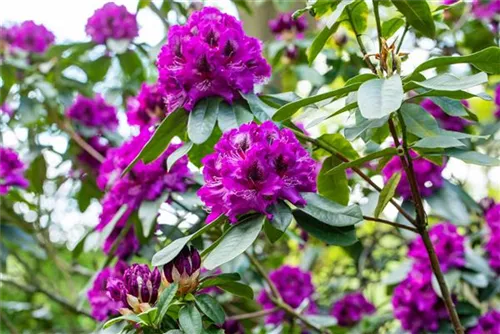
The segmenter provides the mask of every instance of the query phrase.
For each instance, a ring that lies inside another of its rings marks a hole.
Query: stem
[[[101,163],[105,160],[105,157],[86,142],[80,135],[75,132],[71,126],[67,123],[63,123],[59,124],[61,129],[70,135],[71,138],[84,150],[88,153],[94,158]]]
[[[149,7],[160,19],[162,22],[164,26],[167,31],[169,30],[170,26],[169,22],[166,20],[161,10],[152,2],[150,2]]]
[[[373,73],[376,73],[376,69],[375,67],[367,56],[367,51],[361,39],[361,35],[357,31],[353,20],[352,15],[351,9],[347,6],[346,5],[345,9],[348,15],[351,26],[354,33],[355,33],[356,39],[360,47],[360,49],[364,57],[364,59],[370,69]]]
[[[248,313],[240,314],[241,315],[236,315],[226,318],[226,321],[237,320],[242,320],[256,318],[266,316],[271,314],[279,310],[280,309],[279,307],[275,307],[275,308]]]
[[[378,41],[379,46],[379,50],[380,54],[382,52],[381,29],[381,25],[379,11],[379,4],[378,0],[373,0],[374,12],[376,22]]]
[[[401,37],[401,39],[397,48],[396,53],[399,53],[403,43],[405,37],[407,32],[408,32],[409,28],[409,26],[408,22],[406,22],[405,27],[405,28]]]
[[[251,254],[247,252],[245,252],[245,254],[256,269],[268,284],[271,291],[271,292],[276,299],[281,300],[281,296],[280,296],[279,292],[273,282],[272,282],[267,274],[264,269],[256,258]]]
[[[418,231],[416,228],[395,222],[389,221],[384,219],[366,216],[363,216],[364,221],[365,220],[383,223],[389,225],[414,232],[414,233],[418,233]]]
[[[2,312],[0,312],[0,318],[2,323],[7,327],[8,331],[12,334],[17,334],[19,333],[15,327],[10,321],[6,315]]]

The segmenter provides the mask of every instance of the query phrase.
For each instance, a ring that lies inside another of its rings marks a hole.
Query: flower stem
[[[275,308],[248,313],[241,314],[232,316],[227,318],[226,321],[234,320],[242,320],[256,318],[266,316],[280,310],[280,308],[279,307],[275,307]]]
[[[414,233],[418,233],[418,230],[415,228],[402,224],[390,221],[383,219],[372,217],[367,216],[363,216],[364,221],[365,220],[383,223],[389,225],[414,232]]]

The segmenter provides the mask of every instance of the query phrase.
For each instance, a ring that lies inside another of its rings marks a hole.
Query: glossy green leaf
[[[155,254],[152,259],[152,266],[160,266],[170,262],[179,254],[184,247],[191,239],[193,235],[189,235],[175,240]]]
[[[482,153],[474,151],[468,151],[457,149],[449,149],[445,151],[445,155],[459,159],[467,163],[486,166],[500,166],[500,161],[496,158],[494,158]]]
[[[406,125],[407,131],[421,138],[435,136],[439,135],[440,131],[437,121],[427,112],[419,105],[415,104],[410,104],[404,103],[401,109],[401,114]]]
[[[361,34],[367,30],[368,24],[368,18],[369,12],[367,4],[365,0],[356,0],[355,2],[348,5],[339,19],[339,21],[343,22],[346,28],[354,31],[353,26],[357,34]],[[350,15],[348,14],[348,10],[350,11]]]
[[[381,28],[381,34],[383,38],[387,39],[393,36],[405,23],[405,22],[402,18],[396,17],[389,20],[383,22]]]
[[[87,63],[83,63],[80,67],[84,70],[87,76],[90,81],[95,82],[103,81],[111,65],[112,58],[108,55],[104,55],[91,62]]]
[[[193,146],[193,142],[186,142],[180,147],[175,151],[168,156],[167,161],[167,171],[171,171],[170,170],[175,163],[184,156],[187,155]]]
[[[422,34],[427,37],[432,38],[435,36],[435,26],[431,11],[429,6],[426,1],[420,0],[415,1],[409,0],[392,0],[392,2],[397,9],[405,16],[408,23],[414,28]]]
[[[305,212],[319,221],[331,226],[342,227],[350,226],[363,221],[363,216],[360,207],[357,205],[344,206],[330,200],[316,193],[301,193],[302,197],[306,200],[307,204],[297,210]]]
[[[326,25],[319,34],[317,34],[311,45],[307,50],[307,56],[310,67],[314,61],[325,45],[328,40],[337,30],[340,24],[337,22],[329,28]]]
[[[219,284],[218,286],[225,291],[226,291],[237,296],[245,298],[251,300],[253,300],[254,296],[254,293],[251,287],[245,284],[237,282],[225,282],[227,283]]]
[[[235,128],[237,128],[241,125],[249,122],[253,120],[253,115],[240,103],[236,101],[231,105],[230,105],[224,101],[222,101],[219,106],[218,119],[218,123],[219,127],[222,132]]]
[[[163,318],[166,314],[170,305],[174,298],[176,294],[178,289],[178,285],[177,283],[173,283],[173,284],[168,285],[162,292],[160,296],[156,305],[156,306],[158,310],[158,314],[155,323],[156,321],[156,324],[162,323],[161,322]]]
[[[202,319],[201,315],[193,303],[190,303],[180,309],[179,315],[179,320],[181,327],[185,333],[196,334],[201,334],[203,329]]]
[[[189,114],[188,125],[187,129],[189,139],[195,144],[202,144],[210,137],[215,126],[217,119],[219,104],[221,100],[220,98],[206,98],[199,101],[194,108]]]
[[[278,201],[277,203],[271,206],[267,211],[274,216],[270,223],[274,227],[280,231],[284,233],[290,224],[293,218],[292,212],[288,205],[282,201]]]
[[[103,325],[103,329],[106,329],[115,324],[121,321],[131,321],[137,323],[142,323],[141,319],[136,315],[134,314],[128,314],[130,315],[125,315],[114,318],[109,320]]]
[[[153,325],[156,318],[157,318],[158,314],[158,308],[154,307],[153,307],[137,315],[145,324],[149,325]]]
[[[461,101],[457,101],[457,100],[446,97],[438,96],[434,97],[429,98],[437,105],[447,114],[451,116],[467,116],[467,113],[464,106]]]
[[[118,55],[119,62],[122,69],[125,74],[130,78],[135,79],[141,82],[145,81],[146,77],[144,68],[141,60],[137,53],[131,50],[129,50],[124,53]]]
[[[359,109],[363,117],[367,119],[378,119],[386,116],[399,109],[402,103],[404,94],[400,76],[396,74],[387,79],[375,79],[364,82],[359,88],[357,96]]]
[[[270,120],[276,111],[276,110],[262,101],[259,97],[252,93],[243,95],[242,96],[247,102],[253,115],[260,121],[263,122],[267,120]]]
[[[333,134],[325,134],[319,137],[319,141],[320,140],[326,143],[344,156],[350,160],[354,160],[359,158],[359,154],[357,152],[352,146],[350,142],[339,133]]]
[[[201,161],[204,157],[213,152],[215,144],[218,142],[221,136],[221,132],[219,128],[215,128],[210,137],[202,144],[193,146],[188,153],[189,161],[198,167],[201,167],[202,165]]]
[[[416,84],[422,87],[435,90],[452,91],[462,90],[474,87],[482,84],[488,82],[488,78],[487,73],[481,72],[474,75],[460,78],[450,74],[442,74],[424,81],[420,82],[416,82]]]
[[[414,147],[425,148],[445,148],[465,146],[461,141],[452,137],[446,136],[432,136],[430,137],[426,137],[420,140],[413,144]]]
[[[44,194],[43,186],[46,179],[47,169],[47,164],[43,154],[39,154],[31,163],[26,175],[29,181],[29,188],[33,191],[38,194]]]
[[[166,201],[169,196],[169,192],[166,192],[159,197],[159,198],[154,201],[150,201],[144,200],[141,204],[138,211],[138,215],[142,225],[142,229],[144,237],[147,238],[152,231],[152,228],[156,221],[161,205]]]
[[[345,163],[343,163],[333,168],[326,173],[329,174],[334,174],[340,171],[342,171],[348,168],[360,166],[367,162],[384,157],[388,157],[393,156],[397,154],[397,149],[393,147],[389,147],[380,151],[376,151],[358,159]]]
[[[216,286],[230,282],[237,281],[241,279],[241,276],[237,273],[222,273],[224,274],[220,274],[208,277],[203,279],[200,284],[199,287],[201,289],[213,286]]]
[[[328,199],[343,205],[347,205],[349,201],[350,190],[348,185],[346,173],[344,171],[340,171],[334,174],[327,174],[328,171],[342,163],[336,156],[331,156],[324,160],[320,171],[317,178],[317,186],[319,194],[323,196]]]
[[[220,305],[214,298],[209,295],[205,294],[195,296],[195,302],[198,308],[210,319],[216,324],[220,324],[224,323],[225,319],[225,313],[223,309]]]
[[[386,206],[394,196],[397,187],[401,179],[401,173],[394,173],[387,182],[380,193],[378,200],[377,205],[374,212],[374,215],[377,219],[383,211]]]

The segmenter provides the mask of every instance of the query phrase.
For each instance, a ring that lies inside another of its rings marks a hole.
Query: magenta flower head
[[[500,0],[473,0],[472,7],[472,12],[475,17],[481,19],[493,19],[496,15],[500,14]]]
[[[138,314],[149,310],[156,302],[159,295],[161,283],[161,276],[159,271],[156,267],[152,272],[146,264],[134,264],[125,270],[122,278],[112,278],[108,280],[107,285],[108,296],[115,302],[121,302],[124,307],[118,310],[122,314],[127,314],[134,313]]]
[[[306,313],[311,314],[317,313],[316,306],[312,299],[312,296],[315,290],[312,280],[310,272],[302,271],[301,268],[284,265],[279,268],[271,272],[269,276],[271,280],[275,285],[283,301],[293,308],[297,308],[304,303],[308,303],[308,307]],[[257,298],[257,302],[260,303],[265,310],[272,309],[276,307],[268,295],[270,292],[262,290]],[[286,313],[283,311],[277,311],[267,316],[266,323],[275,324],[282,323],[286,318]]]
[[[14,33],[15,31],[15,26],[9,27],[0,26],[0,51],[6,50],[11,46],[14,41],[15,37]]]
[[[500,233],[500,203],[493,203],[493,204],[489,206],[487,210],[485,212],[485,217],[487,224],[490,229],[490,230],[499,231]]]
[[[126,268],[127,268],[127,264],[122,261],[118,261],[114,267],[106,267],[100,271],[94,281],[91,289],[86,293],[91,307],[91,316],[98,321],[105,321],[109,316],[119,315],[118,309],[125,307],[121,300],[117,301],[111,299],[107,293],[107,281],[113,278],[117,279],[121,279]]]
[[[267,121],[260,125],[253,123],[244,124],[239,128],[225,132],[215,147],[215,152],[201,159],[204,166],[203,173],[205,184],[197,193],[210,211],[207,222],[211,222],[221,214],[228,216],[232,223],[237,221],[237,216],[254,211],[265,214],[272,220],[272,215],[267,212],[268,207],[280,199],[287,200],[296,205],[301,206],[307,204],[299,192],[316,192],[317,163],[300,144],[293,133],[287,129],[280,130],[273,122]]]
[[[24,176],[24,171],[26,170],[26,166],[24,164],[20,159],[18,155],[14,150],[0,146],[0,195],[6,195],[12,187],[27,188],[29,184],[27,179]]]
[[[431,270],[422,272],[417,270],[412,270],[408,278],[401,282],[394,290],[392,300],[393,311],[396,319],[400,320],[403,328],[413,334],[419,334],[425,332],[435,332],[439,327],[439,322],[448,318],[446,307],[442,299],[434,292],[431,281],[432,275]]]
[[[67,117],[72,119],[82,125],[91,128],[113,130],[117,128],[118,124],[117,112],[115,107],[106,103],[105,99],[100,94],[96,94],[95,98],[89,98],[82,95],[78,95],[73,104],[69,108],[66,113]]]
[[[458,233],[456,226],[446,222],[434,225],[429,231],[430,238],[433,244],[443,272],[446,272],[453,268],[462,268],[465,264],[465,237]],[[426,249],[421,237],[419,236],[410,244],[409,249],[408,256],[415,259],[417,265],[422,265],[422,268],[428,268],[430,271],[430,263]]]
[[[485,218],[489,232],[489,236],[485,248],[488,254],[489,263],[491,267],[496,273],[500,274],[500,249],[498,246],[500,242],[500,203],[491,205],[486,211]]]
[[[151,85],[143,84],[137,96],[128,99],[127,104],[127,117],[129,125],[138,125],[141,129],[144,127],[149,127],[157,124],[166,116],[166,106],[164,101],[164,97],[166,94],[162,86],[157,84]]]
[[[430,99],[426,98],[421,102],[421,106],[436,119],[440,126],[442,128],[446,130],[461,132],[470,124],[470,122],[462,118],[455,116],[451,116],[447,114],[436,104]],[[467,100],[461,100],[462,104],[468,108],[469,104]]]
[[[165,286],[167,286],[173,283],[178,283],[178,289],[177,293],[180,295],[185,295],[192,292],[197,288],[200,272],[201,258],[197,249],[193,247],[185,246],[179,254],[170,262],[164,265],[162,278]]]
[[[417,158],[417,152],[410,151],[410,155],[414,158],[413,163],[417,183],[420,193],[423,197],[427,197],[433,194],[437,190],[442,187],[444,179],[441,174],[445,166],[439,166],[429,161],[422,158]],[[392,175],[399,172],[402,176],[400,181],[396,189],[398,194],[406,200],[410,199],[412,196],[410,185],[400,159],[399,156],[394,156],[384,167],[382,170],[382,174],[385,182],[389,180]]]
[[[169,113],[180,107],[191,111],[199,99],[211,96],[221,96],[229,103],[239,98],[241,92],[246,94],[252,92],[255,84],[263,83],[271,74],[271,68],[262,55],[262,44],[258,39],[247,36],[243,30],[241,22],[232,16],[222,13],[218,9],[211,7],[204,7],[203,9],[192,14],[184,26],[173,26],[168,33],[168,41],[162,48],[157,60],[157,65],[159,72],[159,81],[166,91],[166,102]]]
[[[468,334],[489,334],[500,333],[500,310],[491,310],[479,318],[477,325],[468,331]]]
[[[94,14],[88,19],[85,29],[86,33],[91,37],[92,41],[98,44],[105,44],[108,39],[121,40],[132,40],[138,36],[138,31],[139,29],[135,15],[127,11],[125,6],[109,2],[99,9],[95,10]]]
[[[497,84],[495,90],[495,104],[497,109],[494,114],[497,119],[500,119],[500,84]]]
[[[39,25],[31,21],[25,21],[17,26],[12,27],[10,32],[12,41],[11,45],[16,48],[33,53],[44,53],[54,42],[55,38],[54,34],[47,29],[44,25]]]
[[[244,327],[239,321],[235,320],[226,320],[222,326],[221,327],[224,331],[224,333],[229,334],[245,334],[245,329]]]
[[[272,33],[279,38],[286,40],[292,40],[296,38],[303,38],[303,33],[307,28],[308,24],[305,16],[302,16],[296,19],[292,17],[293,12],[288,13],[283,13],[279,14],[277,18],[269,21],[269,27]]]
[[[106,156],[107,152],[110,148],[109,143],[103,138],[98,136],[94,136],[87,140],[88,144],[104,157]],[[83,150],[77,156],[78,160],[94,170],[98,170],[101,164],[98,160],[85,150]]]
[[[357,292],[355,293],[351,293],[346,295],[335,303],[331,311],[331,315],[337,319],[340,326],[348,327],[357,324],[366,315],[374,314],[376,310],[374,305],[367,300],[362,294]]]

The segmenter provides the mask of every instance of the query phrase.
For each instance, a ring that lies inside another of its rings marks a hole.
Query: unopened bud
[[[164,265],[162,278],[165,286],[174,283],[178,283],[178,294],[185,295],[192,292],[197,288],[201,264],[201,258],[198,251],[193,247],[186,246],[172,261]]]

